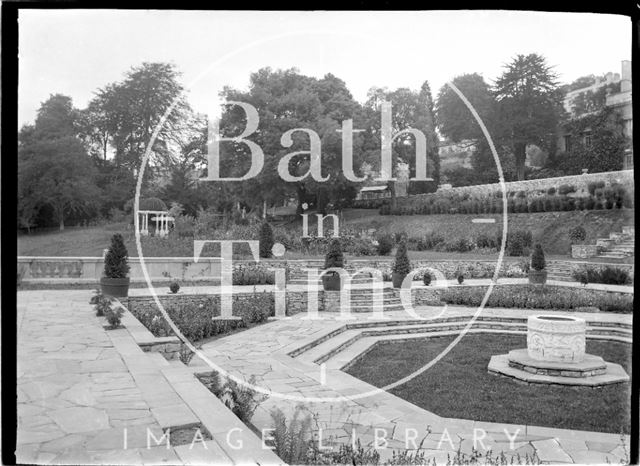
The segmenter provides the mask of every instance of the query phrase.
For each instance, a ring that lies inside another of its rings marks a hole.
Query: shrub
[[[424,275],[423,276],[423,283],[425,286],[429,286],[432,280],[432,278],[429,272],[430,271],[425,271]]]
[[[101,294],[96,295],[94,305],[95,303],[96,316],[101,317],[106,315],[106,311],[110,308],[111,304],[111,299]]]
[[[573,228],[572,228],[569,233],[569,238],[572,244],[579,244],[585,241],[586,237],[586,230],[581,226],[577,226]]]
[[[564,184],[559,187],[558,192],[561,195],[567,195],[567,194],[576,192],[576,187],[573,185],[571,185]]]
[[[273,231],[269,223],[265,221],[262,225],[260,231],[260,240],[259,253],[261,258],[270,258],[272,255],[272,250],[274,243],[273,235]]]
[[[520,230],[516,230],[512,232],[508,232],[507,237],[506,251],[508,255],[513,256],[523,256],[525,252],[525,248],[531,247],[532,243],[532,235],[530,231]]]
[[[378,255],[385,256],[391,252],[393,247],[393,243],[391,237],[388,235],[382,235],[377,239],[378,243],[376,247],[376,251]]]
[[[399,245],[396,252],[396,255],[392,270],[395,273],[405,276],[409,274],[411,270],[411,265],[408,257],[406,244],[403,240]]]
[[[601,269],[599,279],[600,279],[599,283],[621,285],[626,285],[631,284],[631,279],[627,270],[609,266],[607,266]]]
[[[457,278],[458,284],[460,284],[461,285],[464,281],[464,276],[463,274],[459,274]]]
[[[193,217],[185,215],[179,215],[175,217],[173,231],[178,237],[185,238],[193,238],[195,234],[196,228],[196,221]]]
[[[324,269],[335,268],[342,268],[344,265],[344,258],[339,239],[335,238],[331,241],[328,251],[325,256],[325,260]]]
[[[551,187],[549,188],[548,188],[546,192],[547,192],[548,195],[554,195],[556,193],[556,189],[555,187]]]
[[[531,269],[538,271],[544,270],[546,266],[544,254],[541,244],[536,244],[533,252],[531,258]]]
[[[541,287],[534,285],[503,285],[494,288],[486,303],[487,307],[523,308],[528,309],[576,310],[580,308],[594,306],[604,312],[633,313],[633,294],[617,293],[595,290],[548,285]],[[441,300],[447,304],[477,307],[481,304],[488,288],[484,287],[453,287],[446,290],[441,294]]]
[[[111,244],[105,257],[104,276],[110,278],[125,278],[130,270],[128,263],[128,253],[121,234],[114,234],[111,239]]]
[[[605,182],[603,181],[596,181],[588,183],[587,187],[589,194],[594,195],[595,195],[596,190],[599,189],[603,188],[605,186]]]
[[[175,294],[179,291],[180,287],[180,286],[177,280],[173,280],[169,286],[170,291]]]
[[[482,233],[475,237],[475,243],[478,248],[494,248],[498,247],[498,246],[495,239],[488,235],[483,233]]]
[[[118,328],[121,324],[121,318],[123,314],[123,309],[119,306],[114,309],[109,301],[108,305],[104,311],[104,314],[111,328]]]
[[[200,303],[189,301],[185,303],[165,304],[165,308],[170,318],[187,339],[193,342],[216,335],[226,333],[234,329],[245,327],[251,324],[265,322],[269,316],[275,315],[275,305],[272,293],[263,292],[250,295],[243,294],[242,300],[239,295],[234,296],[233,305],[233,314],[242,318],[234,321],[212,319],[220,315],[220,308],[219,297],[202,297]],[[130,312],[157,337],[173,336],[173,331],[162,315],[156,308],[138,307],[135,302],[130,302]]]
[[[591,283],[597,283],[617,285],[629,285],[632,283],[632,279],[629,273],[626,269],[610,266],[598,267],[586,265],[573,271],[573,275],[574,279],[584,284]]]

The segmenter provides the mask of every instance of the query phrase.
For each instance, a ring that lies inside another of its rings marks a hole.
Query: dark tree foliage
[[[259,250],[261,258],[270,258],[272,255],[272,249],[274,244],[273,231],[271,225],[265,221],[262,225],[260,231],[260,237]]]
[[[515,159],[517,179],[524,180],[527,145],[534,144],[545,150],[554,151],[558,124],[563,115],[562,102],[563,94],[557,82],[557,76],[546,62],[545,58],[537,54],[517,55],[505,68],[505,72],[495,82],[494,93],[498,103],[499,127],[499,137],[510,147]]]
[[[411,265],[408,257],[407,248],[406,242],[401,241],[396,252],[395,261],[393,265],[393,272],[404,276],[408,275],[411,270]]]
[[[128,264],[128,253],[121,234],[114,234],[112,237],[110,246],[105,257],[104,276],[110,278],[126,278],[130,268]]]
[[[325,262],[324,269],[335,268],[342,268],[344,265],[344,259],[341,245],[339,239],[335,238],[330,243],[328,251],[325,256]]]
[[[536,244],[532,253],[531,260],[531,268],[534,270],[540,271],[545,269],[546,265],[544,253],[541,244]]]

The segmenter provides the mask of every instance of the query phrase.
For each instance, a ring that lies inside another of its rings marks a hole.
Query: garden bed
[[[196,342],[218,335],[227,333],[266,322],[269,317],[274,315],[275,311],[274,297],[272,293],[265,292],[261,293],[250,293],[234,296],[232,308],[233,315],[241,319],[235,320],[213,320],[221,315],[219,296],[197,295],[177,295],[160,297],[163,306],[173,322],[188,340]],[[174,336],[173,330],[157,308],[154,300],[150,297],[129,297],[121,300],[132,314],[156,337]]]
[[[519,308],[526,309],[571,310],[577,311],[582,308],[595,307],[604,312],[633,313],[633,294],[549,285],[501,285],[494,288],[485,305],[487,307]],[[476,307],[480,306],[488,288],[487,286],[478,286],[476,287],[454,287],[443,291],[440,295],[440,299],[445,303],[455,305]]]
[[[541,426],[569,429],[606,432],[617,434],[630,432],[630,382],[595,389],[582,387],[561,387],[550,385],[529,385],[487,373],[487,366],[492,355],[506,353],[510,350],[526,347],[526,336],[504,335],[466,335],[446,356],[427,371],[390,392],[395,395],[443,417],[470,419],[479,421]],[[454,337],[439,337],[417,340],[379,343],[347,371],[352,375],[379,388],[408,375],[430,361],[449,345]],[[587,341],[587,352],[621,365],[631,375],[631,345],[618,342]]]

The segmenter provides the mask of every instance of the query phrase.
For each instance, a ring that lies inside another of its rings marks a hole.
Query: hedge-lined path
[[[225,407],[196,380],[186,381],[180,378],[179,367],[174,369],[159,353],[144,353],[125,329],[105,331],[103,318],[97,318],[89,302],[91,291],[23,291],[18,293],[17,404],[18,419],[16,456],[19,463],[50,464],[243,464],[251,463],[274,464],[282,462],[270,451],[259,451],[259,438],[246,428],[241,435],[246,445],[246,451],[235,451],[225,440],[225,431],[212,432],[213,439],[206,441],[206,450],[199,440],[190,448],[190,443],[179,445],[162,443],[163,431],[168,427],[203,425],[213,431],[203,418],[229,419],[228,428],[243,426]],[[192,409],[192,402],[204,399],[206,408],[200,411]]]
[[[337,356],[338,364],[330,360],[323,366],[313,362],[314,357],[295,357],[304,350],[311,353],[336,338],[335,346],[341,345],[340,329],[346,325],[334,316],[322,315],[323,320],[307,320],[303,313],[279,320],[206,343],[202,349],[205,355],[228,372],[245,380],[256,376],[256,385],[281,394],[267,398],[257,410],[252,421],[260,430],[274,427],[270,413],[273,408],[282,409],[290,420],[297,408],[313,416],[316,428],[322,428],[323,443],[327,444],[328,438],[349,443],[354,436],[366,446],[374,445],[376,432],[387,441],[387,448],[379,451],[382,458],[391,456],[393,449],[402,450],[414,445],[409,437],[414,438],[417,445],[421,444],[427,457],[443,463],[459,447],[468,454],[474,445],[473,437],[486,433],[482,445],[479,441],[475,448],[492,448],[495,453],[502,451],[509,456],[537,455],[542,462],[591,463],[618,462],[626,456],[619,434],[575,431],[536,426],[501,424],[459,419],[446,419],[403,400],[387,392],[378,392],[374,395],[355,399],[345,398],[374,390],[372,386],[341,371],[340,367],[356,354]],[[596,313],[570,313],[590,321],[622,325],[628,329],[632,323],[631,315]],[[521,318],[541,312],[536,310],[485,309],[481,316],[508,318]],[[450,306],[443,317],[471,317],[474,309]],[[416,310],[422,317],[436,317],[443,308],[420,307]],[[203,372],[209,369],[196,355],[190,364],[194,372]],[[384,313],[393,321],[411,319],[406,313],[400,311]],[[353,314],[350,323],[359,322],[375,324],[367,314]],[[331,398],[332,402],[320,402],[318,398]],[[508,440],[517,433],[513,446]],[[563,314],[545,310],[545,314]],[[287,395],[302,399],[286,399]],[[629,439],[626,435],[625,441],[628,448]],[[308,396],[314,401],[304,401]]]

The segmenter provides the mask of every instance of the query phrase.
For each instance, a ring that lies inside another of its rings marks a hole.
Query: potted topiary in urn
[[[342,268],[344,264],[344,259],[339,239],[333,239],[329,246],[329,249],[325,257],[325,264],[324,269],[337,268]],[[339,272],[331,271],[325,273],[322,277],[323,286],[325,291],[339,291],[341,288],[341,282]]]
[[[531,258],[531,264],[530,269],[528,275],[530,284],[545,284],[547,279],[547,274],[544,253],[540,244],[536,244],[533,252]]]
[[[120,297],[127,297],[128,291],[130,280],[127,275],[130,269],[128,262],[128,253],[121,234],[114,234],[111,240],[111,244],[106,254],[105,259],[104,274],[100,281],[102,292],[105,296]]]
[[[395,261],[393,265],[392,272],[392,282],[394,288],[401,288],[403,282],[406,276],[410,273],[411,269],[411,265],[408,257],[406,244],[403,240],[399,245],[396,254]]]

